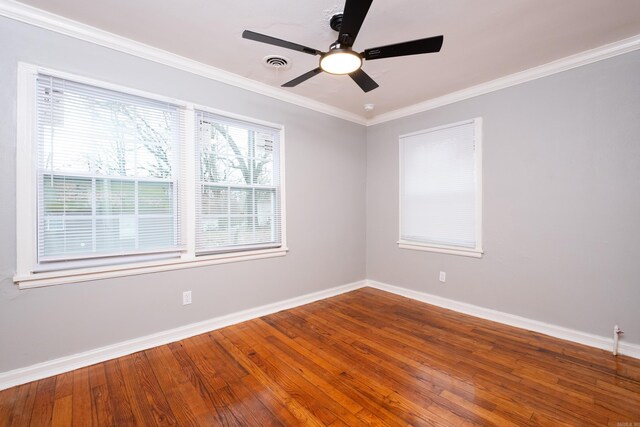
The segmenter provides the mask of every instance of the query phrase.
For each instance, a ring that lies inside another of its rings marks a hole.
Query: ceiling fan
[[[243,32],[242,37],[248,39],[305,53],[320,56],[319,67],[312,70],[282,85],[284,87],[293,87],[324,71],[331,74],[343,75],[348,74],[364,92],[368,92],[380,86],[371,77],[361,69],[363,60],[371,60],[410,55],[439,52],[442,46],[443,40],[443,35],[367,49],[360,53],[354,52],[352,47],[373,0],[346,0],[344,12],[333,16],[329,22],[332,29],[339,32],[338,39],[329,48],[329,52],[324,52],[295,43],[247,30]]]

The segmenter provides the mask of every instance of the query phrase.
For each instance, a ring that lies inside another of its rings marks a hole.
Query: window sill
[[[483,252],[481,249],[469,249],[451,246],[430,245],[413,242],[401,241],[397,241],[398,245],[400,249],[406,249],[423,251],[440,253],[463,256],[478,258],[482,258]]]
[[[60,271],[34,274],[35,273],[14,276],[13,281],[17,284],[19,289],[26,289],[110,278],[127,276],[205,266],[219,264],[285,256],[289,248],[277,248],[211,255],[188,259],[184,258],[104,267],[99,267]]]

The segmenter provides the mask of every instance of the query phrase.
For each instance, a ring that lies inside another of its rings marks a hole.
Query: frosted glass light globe
[[[340,75],[352,73],[360,68],[362,64],[362,58],[357,54],[350,51],[342,51],[334,50],[323,56],[320,61],[320,67],[327,73]]]

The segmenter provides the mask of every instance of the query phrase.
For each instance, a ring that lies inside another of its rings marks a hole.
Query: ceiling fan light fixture
[[[359,53],[353,51],[353,46],[373,0],[345,0],[344,12],[333,16],[330,21],[331,28],[339,33],[336,41],[329,47],[329,51],[325,53],[319,50],[285,40],[247,30],[242,33],[243,38],[315,56],[320,56],[319,66],[281,85],[283,87],[294,87],[323,72],[338,75],[347,75],[366,93],[380,86],[362,69],[363,61],[439,52],[444,39],[442,35],[366,49]]]
[[[336,49],[331,50],[320,58],[320,68],[327,73],[339,75],[349,74],[361,68],[362,64],[362,60],[361,56],[350,49]]]

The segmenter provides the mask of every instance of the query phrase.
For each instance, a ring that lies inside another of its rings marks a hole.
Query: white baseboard
[[[0,390],[59,374],[144,350],[169,343],[174,342],[200,334],[284,310],[296,307],[351,291],[365,286],[365,281],[359,281],[344,285],[270,304],[257,307],[164,331],[79,353],[5,372],[0,374]]]
[[[352,291],[367,286],[430,304],[473,316],[548,335],[554,337],[610,351],[613,345],[613,339],[566,328],[437,296],[371,280],[363,280],[270,304],[257,307],[141,337],[17,369],[0,374],[0,390],[70,371],[190,337],[228,326]],[[640,345],[620,342],[618,353],[640,359]]]
[[[613,338],[604,337],[538,321],[474,305],[453,300],[430,294],[391,285],[367,279],[366,286],[378,289],[430,304],[480,318],[540,333],[554,337],[610,351],[613,349]],[[617,353],[640,359],[640,345],[620,341]]]

